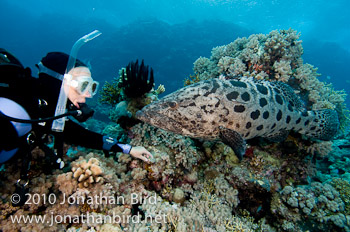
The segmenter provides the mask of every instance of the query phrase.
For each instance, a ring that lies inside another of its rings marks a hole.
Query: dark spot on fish
[[[311,130],[315,130],[316,128],[316,126],[314,126],[309,129]]]
[[[305,117],[308,116],[308,112],[306,111],[304,111],[300,114]]]
[[[289,104],[294,107],[295,105],[293,101],[289,101]]]
[[[190,103],[189,106],[196,106],[196,104],[194,103]]]
[[[209,114],[213,114],[214,112],[214,110],[210,110],[209,113]]]
[[[216,93],[217,89],[221,87],[220,86],[216,80],[214,78],[213,83],[213,88],[211,89],[211,93]]]
[[[277,94],[276,93],[275,98],[277,103],[281,105],[283,105],[283,101],[281,96]]]
[[[223,118],[223,122],[227,122],[228,120],[229,119]]]
[[[247,101],[251,100],[250,99],[250,94],[248,92],[244,92],[241,96],[242,100]]]
[[[208,86],[204,86],[203,88],[202,86],[202,89],[207,90],[209,90],[209,87]]]
[[[202,95],[197,94],[193,96],[194,101],[196,98],[201,96]]]
[[[274,129],[276,127],[276,123],[274,123],[271,128],[272,129]]]
[[[191,122],[192,124],[196,124],[196,122],[192,120]]]
[[[286,123],[289,124],[289,123],[291,119],[292,118],[288,115],[286,118]]]
[[[314,119],[314,122],[318,123],[320,121],[318,119]]]
[[[274,91],[279,94],[282,92],[277,88],[274,88]]]
[[[211,122],[212,125],[216,125],[216,122],[214,121]]]
[[[231,121],[227,124],[229,125],[233,125],[233,122]]]
[[[261,98],[259,101],[260,106],[263,107],[267,105],[267,100],[265,98]]]
[[[301,118],[298,118],[297,122],[296,120],[296,124],[299,124],[301,120]]]
[[[251,127],[251,122],[248,122],[246,125],[246,129],[252,128]]]
[[[215,105],[216,109],[220,104],[220,100],[218,100],[218,101]]]
[[[280,121],[282,118],[282,112],[283,111],[279,110],[276,116],[277,121]]]
[[[238,122],[236,125],[236,128],[240,128],[240,124]]]
[[[260,115],[260,111],[258,110],[255,111],[251,113],[251,118],[254,120],[258,119]]]
[[[245,111],[245,107],[242,105],[235,105],[234,107],[234,111],[240,113]]]
[[[257,86],[257,90],[261,93],[265,95],[267,95],[268,91],[268,89],[264,86],[260,84],[255,85]]]
[[[292,112],[293,112],[293,108],[291,104],[288,104],[288,110]]]
[[[250,132],[247,132],[245,136],[246,137],[248,137],[250,134]]]
[[[236,100],[239,95],[240,94],[236,91],[234,91],[226,95],[227,99],[230,100]]]
[[[247,84],[243,82],[239,81],[231,80],[230,83],[234,86],[238,87],[247,88]]]
[[[259,125],[256,129],[259,131],[263,129],[263,125]]]
[[[306,127],[310,122],[310,120],[307,120],[304,124]]]
[[[263,114],[263,118],[266,119],[270,118],[269,117],[269,112],[267,111],[266,110]]]
[[[224,89],[225,88],[230,88],[232,86],[228,85],[225,81],[223,84]]]
[[[228,116],[229,114],[229,110],[228,109],[224,107],[223,110],[224,112],[225,110],[225,115]]]

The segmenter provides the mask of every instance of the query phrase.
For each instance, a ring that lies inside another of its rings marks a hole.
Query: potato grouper
[[[337,133],[339,126],[339,120],[336,111],[328,109],[312,111],[306,111],[302,102],[290,86],[282,82],[273,82],[243,77],[239,79],[230,80],[212,79],[203,81],[184,87],[145,107],[136,114],[137,118],[151,125],[182,135],[209,140],[215,140],[219,139],[232,148],[239,159],[244,155],[246,147],[245,140],[257,137],[267,138],[275,142],[282,141],[287,138],[289,131],[293,130],[310,138],[322,140],[331,140]]]

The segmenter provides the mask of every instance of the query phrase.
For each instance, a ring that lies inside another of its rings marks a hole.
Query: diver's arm
[[[140,159],[148,163],[152,157],[153,158],[152,154],[143,147],[140,146],[134,147],[128,144],[122,144],[118,143],[116,139],[96,133],[86,129],[80,125],[70,120],[66,122],[64,133],[65,142],[86,147],[87,148],[102,150],[109,152],[121,152],[129,154],[135,158]]]
[[[64,133],[64,138],[65,142],[85,147],[99,150],[103,150],[104,144],[104,140],[103,138],[104,136],[98,133],[91,131],[76,123],[70,120],[69,119],[66,123]],[[122,152],[122,150],[119,146],[118,148],[116,148],[115,152]]]

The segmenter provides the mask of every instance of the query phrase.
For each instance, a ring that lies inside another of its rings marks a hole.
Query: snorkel
[[[68,72],[74,68],[77,57],[77,54],[82,45],[83,45],[93,39],[102,34],[102,33],[97,30],[94,31],[82,37],[78,40],[76,41],[71,50],[66,69],[62,82],[59,96],[55,112],[55,117],[66,113],[66,109],[68,94],[69,93],[65,91],[65,85],[72,80],[72,75]],[[66,118],[67,117],[63,117],[53,121],[52,128],[50,128],[54,131],[59,132],[63,132],[65,124]]]

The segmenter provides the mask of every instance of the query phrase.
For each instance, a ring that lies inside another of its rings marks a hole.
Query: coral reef
[[[114,106],[107,108],[114,122],[107,125],[93,121],[86,124],[134,146],[143,146],[154,155],[150,163],[145,163],[121,152],[107,159],[100,151],[65,145],[65,151],[75,151],[64,157],[66,167],[49,174],[43,172],[46,168],[42,162],[45,155],[39,148],[34,150],[31,163],[29,193],[32,197],[23,207],[12,207],[11,197],[15,190],[15,183],[20,178],[21,161],[12,159],[0,171],[0,184],[7,187],[0,190],[1,231],[67,231],[71,232],[102,231],[242,231],[350,231],[350,155],[349,131],[344,127],[344,138],[332,142],[309,141],[292,133],[284,142],[276,143],[259,139],[248,141],[246,153],[242,161],[238,160],[231,148],[220,142],[201,141],[178,135],[141,123],[129,125],[120,123],[126,118],[131,119],[137,110],[155,99],[165,90],[163,85],[153,92],[144,68],[130,65],[138,70],[133,77],[128,76],[128,68],[120,72],[121,77],[106,85],[103,101]],[[195,75],[190,77],[185,84],[190,84],[207,78],[233,78],[243,75],[265,80],[288,82],[304,100],[308,109],[320,109],[329,108],[337,110],[343,123],[347,121],[346,110],[343,104],[345,96],[343,92],[334,91],[331,86],[318,81],[316,69],[301,60],[303,50],[299,36],[294,30],[290,30],[273,31],[267,35],[261,34],[239,39],[227,45],[214,48],[210,59],[201,57],[194,64]],[[141,97],[131,98],[127,97],[120,83],[130,77],[143,79],[139,84],[147,85],[148,93],[144,92]],[[56,218],[57,222],[44,221],[32,222],[12,221],[15,217],[42,218]]]
[[[266,35],[260,34],[252,35],[248,38],[243,37],[236,40],[230,44],[213,48],[210,59],[203,57],[198,58],[194,63],[193,70],[196,78],[195,81],[186,81],[186,85],[192,83],[211,78],[216,78],[220,77],[229,78],[233,78],[241,76],[245,76],[273,81],[281,81],[290,84],[300,95],[306,103],[307,109],[334,109],[338,112],[341,124],[342,132],[349,124],[349,113],[345,105],[345,98],[347,94],[343,91],[338,91],[334,90],[331,84],[326,84],[316,79],[319,75],[316,68],[309,64],[304,64],[302,59],[303,49],[299,33],[291,29],[286,30],[275,30]]]
[[[283,225],[289,225],[290,229],[284,229],[288,231],[295,231],[295,229],[300,228],[309,222],[314,229],[324,230],[328,230],[331,226],[333,224],[339,228],[344,228],[347,232],[350,228],[349,220],[350,218],[346,212],[345,213],[344,203],[339,194],[331,185],[317,182],[313,182],[310,186],[305,186],[293,188],[292,186],[286,186],[281,193],[281,195],[276,194],[273,199],[271,209],[273,213],[279,215],[284,218],[283,220]]]

